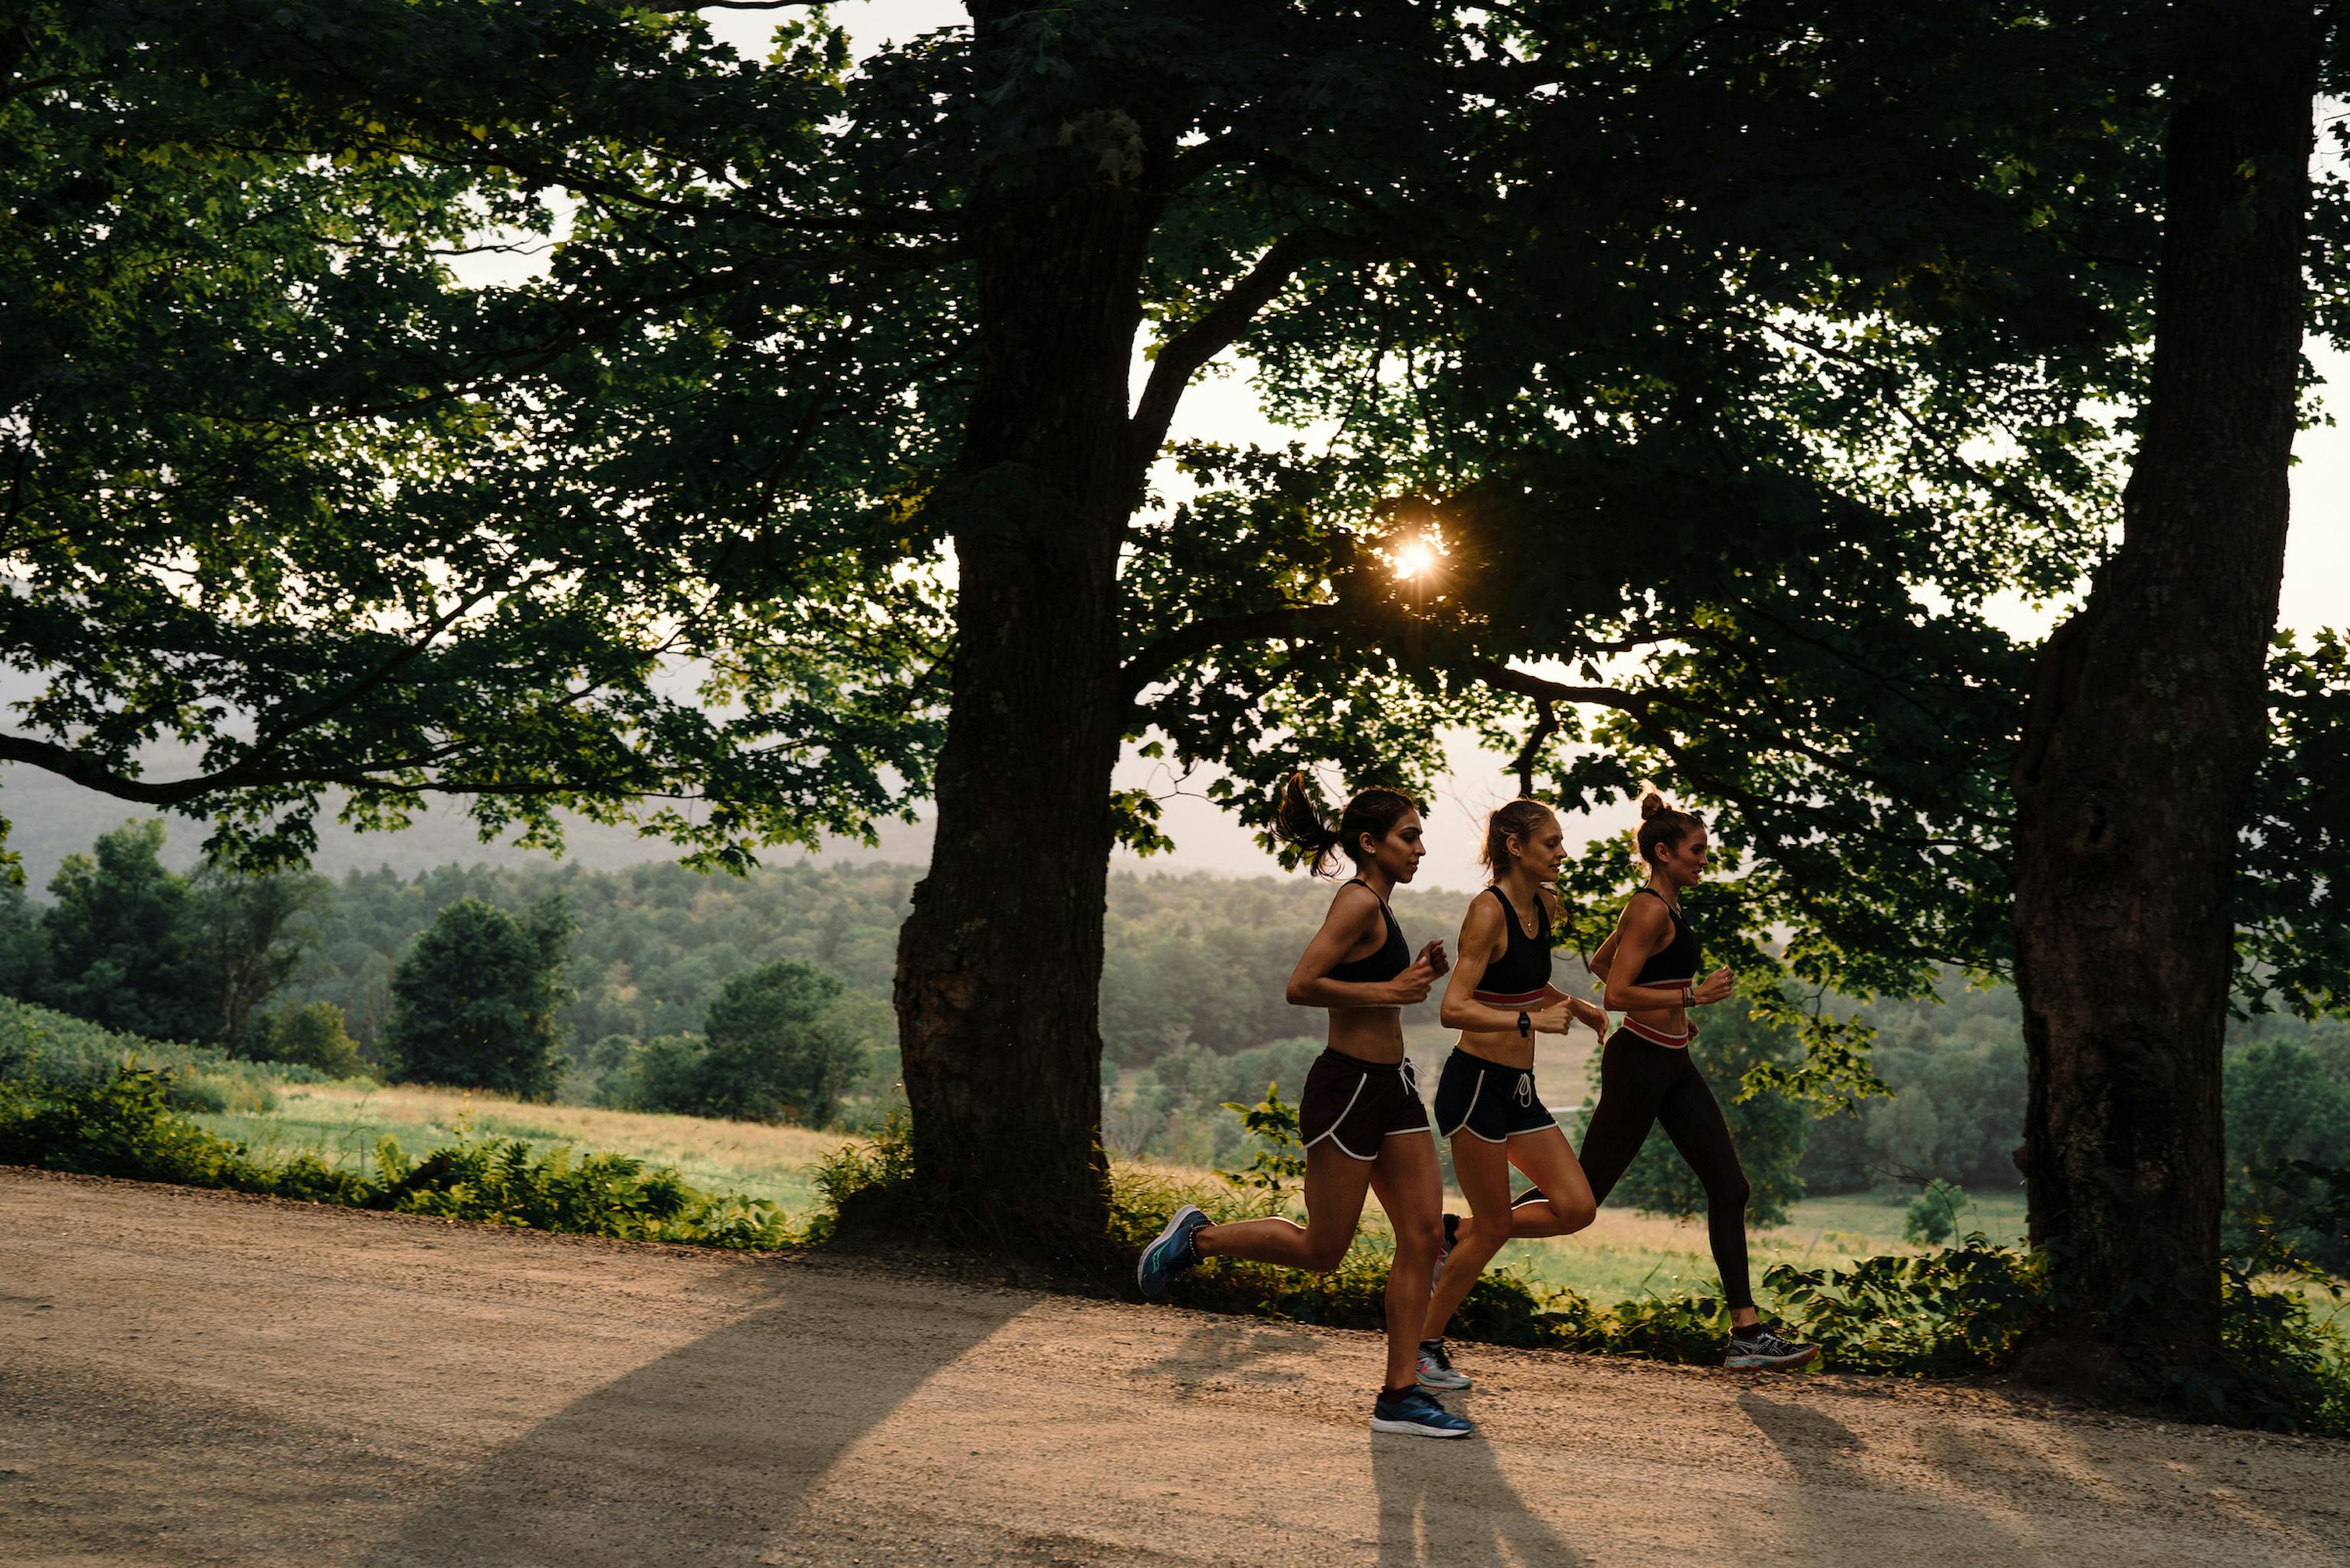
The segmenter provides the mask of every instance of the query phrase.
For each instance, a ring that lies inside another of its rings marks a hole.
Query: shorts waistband
[[[1381,1071],[1404,1072],[1409,1068],[1410,1063],[1409,1055],[1391,1063],[1377,1062],[1357,1057],[1331,1047],[1326,1047],[1320,1059],[1342,1067],[1367,1073]]]
[[[1694,1028],[1677,1035],[1655,1029],[1627,1016],[1619,1024],[1619,1032],[1632,1034],[1640,1039],[1663,1046],[1679,1048],[1685,1048],[1694,1037]]]

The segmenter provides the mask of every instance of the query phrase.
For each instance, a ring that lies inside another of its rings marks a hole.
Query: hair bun
[[[1648,786],[1640,803],[1640,815],[1644,821],[1672,809],[1654,786]]]

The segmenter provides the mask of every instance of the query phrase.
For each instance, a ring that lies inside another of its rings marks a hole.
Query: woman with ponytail
[[[1564,834],[1555,814],[1540,802],[1520,798],[1491,814],[1482,857],[1493,880],[1466,913],[1440,1012],[1442,1024],[1462,1032],[1443,1069],[1435,1097],[1436,1127],[1451,1142],[1455,1177],[1471,1207],[1470,1218],[1452,1238],[1426,1318],[1416,1372],[1423,1386],[1464,1389],[1471,1380],[1452,1367],[1442,1338],[1448,1320],[1491,1260],[1507,1241],[1573,1233],[1592,1222],[1596,1206],[1573,1148],[1535,1088],[1535,1035],[1563,1034],[1577,1021],[1605,1038],[1605,1014],[1590,1002],[1569,997],[1551,985],[1551,948],[1562,918],[1555,881],[1565,854]],[[1513,1166],[1533,1179],[1542,1198],[1513,1208],[1508,1185]]]
[[[1353,797],[1335,826],[1326,820],[1301,774],[1292,775],[1279,803],[1275,823],[1283,838],[1305,850],[1317,876],[1341,850],[1355,863],[1356,875],[1341,887],[1287,985],[1289,1003],[1328,1009],[1328,1046],[1307,1075],[1300,1103],[1301,1135],[1306,1147],[1305,1227],[1280,1217],[1212,1225],[1196,1207],[1183,1205],[1139,1258],[1137,1280],[1146,1297],[1162,1298],[1172,1282],[1206,1257],[1229,1256],[1315,1272],[1335,1271],[1352,1243],[1367,1195],[1376,1191],[1395,1233],[1395,1251],[1386,1293],[1388,1369],[1370,1422],[1374,1430],[1437,1438],[1468,1437],[1473,1424],[1446,1411],[1418,1384],[1418,1346],[1440,1246],[1441,1177],[1430,1126],[1405,1052],[1399,1010],[1422,1000],[1447,966],[1440,940],[1429,942],[1414,960],[1388,903],[1394,887],[1411,880],[1425,852],[1419,812],[1409,798],[1392,790],[1370,789]]]
[[[1730,998],[1734,985],[1726,967],[1700,978],[1700,945],[1681,913],[1680,893],[1701,879],[1709,846],[1705,826],[1696,815],[1672,809],[1652,787],[1644,795],[1637,843],[1649,877],[1624,909],[1614,932],[1593,957],[1591,971],[1606,982],[1605,1005],[1627,1015],[1602,1052],[1600,1093],[1580,1153],[1592,1197],[1603,1203],[1642,1146],[1652,1126],[1660,1125],[1698,1176],[1707,1197],[1709,1238],[1732,1318],[1725,1365],[1732,1367],[1792,1368],[1816,1359],[1818,1347],[1789,1341],[1759,1317],[1750,1286],[1745,1214],[1750,1189],[1720,1106],[1689,1052],[1697,1030],[1690,1012]],[[1520,1197],[1521,1205],[1547,1201],[1538,1190]]]

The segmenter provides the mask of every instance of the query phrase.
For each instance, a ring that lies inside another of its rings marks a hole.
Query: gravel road
[[[1371,1436],[1366,1406],[1380,1364],[1374,1337],[987,1287],[931,1271],[855,1261],[743,1259],[0,1168],[0,1564],[2350,1564],[2350,1447],[2035,1407],[1994,1392],[1831,1376],[1780,1377],[1464,1347],[1478,1389],[1454,1402],[1483,1427],[1466,1443]]]

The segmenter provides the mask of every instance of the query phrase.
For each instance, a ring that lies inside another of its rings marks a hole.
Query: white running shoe
[[[1421,1387],[1455,1391],[1471,1387],[1471,1379],[1452,1367],[1443,1341],[1423,1341],[1419,1349],[1417,1381]]]

